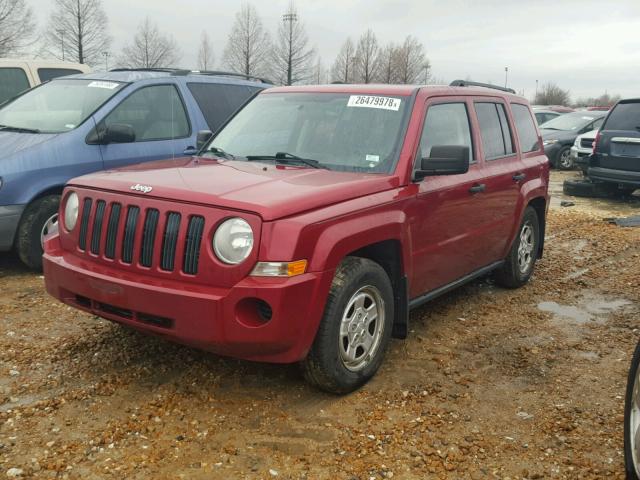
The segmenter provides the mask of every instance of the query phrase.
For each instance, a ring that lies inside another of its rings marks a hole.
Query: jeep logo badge
[[[146,194],[147,193],[151,192],[153,188],[150,186],[135,184],[130,187],[131,190],[141,192]]]

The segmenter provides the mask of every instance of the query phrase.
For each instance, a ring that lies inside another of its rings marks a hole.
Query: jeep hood
[[[100,172],[79,177],[70,181],[68,185],[121,192],[129,195],[144,196],[209,205],[235,210],[255,212],[266,221],[284,217],[397,187],[399,183],[397,178],[389,175],[342,172],[293,166],[275,165],[261,162],[233,161],[205,158],[182,158],[141,164],[116,170]]]

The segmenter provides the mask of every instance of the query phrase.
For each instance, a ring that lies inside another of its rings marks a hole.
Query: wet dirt
[[[517,290],[498,289],[488,277],[473,282],[412,312],[409,340],[393,341],[381,370],[369,384],[351,395],[336,397],[316,391],[304,383],[297,367],[259,364],[219,357],[147,336],[61,305],[45,294],[41,276],[26,271],[12,255],[0,255],[0,477],[19,468],[22,478],[117,479],[268,479],[541,479],[622,479],[622,414],[627,368],[640,328],[640,229],[615,227],[601,220],[605,215],[634,213],[632,204],[581,201],[576,207],[560,208],[555,200],[549,218],[546,251],[529,285]],[[555,188],[565,174],[553,174]]]

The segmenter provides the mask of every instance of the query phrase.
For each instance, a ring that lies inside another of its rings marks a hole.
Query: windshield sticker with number
[[[358,107],[384,109],[395,111],[399,110],[401,103],[401,99],[397,98],[376,96],[355,95],[351,95],[347,105],[349,107]]]
[[[101,88],[113,90],[119,86],[119,83],[104,81],[93,81],[87,85],[89,86],[87,87],[94,88]]]

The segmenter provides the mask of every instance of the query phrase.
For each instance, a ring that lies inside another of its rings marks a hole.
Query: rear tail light
[[[600,139],[600,131],[598,131],[596,135],[595,139],[592,145],[593,146],[593,150],[592,153],[595,154],[597,149],[598,144]]]

